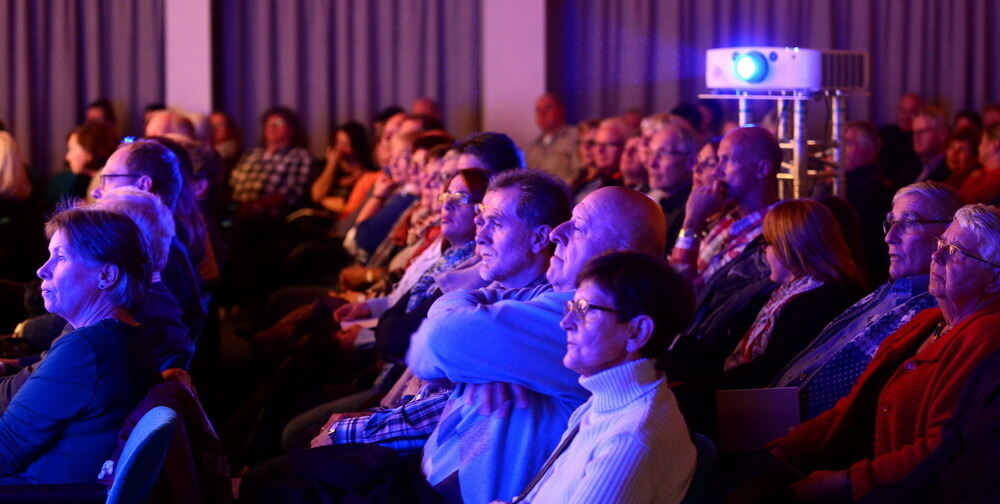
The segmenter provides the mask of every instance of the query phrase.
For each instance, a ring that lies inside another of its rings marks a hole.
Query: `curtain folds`
[[[273,105],[286,105],[299,112],[310,138],[310,149],[315,156],[322,156],[334,125],[352,118],[366,123],[382,108],[396,103],[406,109],[417,97],[428,96],[441,103],[444,125],[456,135],[478,130],[480,123],[480,13],[478,1],[452,0],[369,0],[361,2],[346,0],[220,0],[216,6],[216,105],[232,115],[243,130],[246,145],[255,145],[260,134],[260,114]]]
[[[565,96],[573,120],[616,115],[633,106],[647,113],[667,111],[680,102],[694,100],[704,89],[705,50],[714,47],[750,45],[792,46],[869,51],[872,67],[871,96],[850,98],[848,114],[853,118],[869,118],[880,123],[894,120],[897,101],[904,92],[915,91],[953,111],[969,107],[981,110],[984,104],[1000,101],[1000,28],[1000,0],[697,0],[549,0],[548,38],[549,88]]]
[[[5,47],[0,53],[0,116],[17,140],[35,178],[41,180],[62,169],[66,135],[81,121],[87,103],[99,97],[111,99],[118,116],[118,128],[124,134],[133,134],[142,129],[142,108],[149,103],[164,101],[163,0],[54,0],[48,1],[0,0],[0,42]]]

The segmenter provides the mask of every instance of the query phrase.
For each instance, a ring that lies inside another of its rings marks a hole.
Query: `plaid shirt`
[[[701,289],[712,275],[739,255],[747,245],[762,233],[762,222],[764,217],[773,205],[756,210],[743,218],[738,218],[738,209],[734,209],[727,213],[709,232],[701,244],[697,261],[697,275],[695,279],[695,285],[697,289]]]
[[[367,415],[340,420],[334,424],[335,429],[330,438],[335,444],[352,443],[363,443],[378,444],[403,452],[420,450],[437,425],[453,387],[442,387],[424,384],[416,395],[403,397],[400,401],[401,405],[394,408],[378,408],[371,410]]]
[[[312,161],[310,154],[304,149],[289,146],[281,149],[272,154],[267,154],[263,148],[256,148],[244,157],[231,175],[230,183],[233,188],[233,200],[239,202],[251,202],[272,194],[281,194],[286,205],[296,205],[303,196],[310,174]]]

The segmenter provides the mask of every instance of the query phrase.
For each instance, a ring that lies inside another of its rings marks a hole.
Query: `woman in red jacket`
[[[901,480],[940,443],[942,426],[950,417],[967,375],[983,357],[1000,348],[1000,210],[986,205],[967,205],[956,213],[954,219],[940,239],[932,258],[929,291],[938,301],[940,307],[923,311],[883,342],[871,362],[848,395],[832,409],[794,429],[790,434],[771,443],[771,452],[809,475],[790,486],[797,500],[808,502],[852,501],[874,489]]]

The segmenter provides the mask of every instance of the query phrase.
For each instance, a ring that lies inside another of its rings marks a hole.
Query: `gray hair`
[[[893,197],[891,204],[895,205],[900,198],[907,195],[915,195],[925,200],[926,204],[936,210],[934,217],[941,220],[951,219],[955,213],[962,205],[962,200],[956,189],[951,186],[939,182],[928,181],[911,184],[900,188]]]
[[[960,208],[954,215],[954,221],[962,229],[970,231],[976,236],[978,243],[978,252],[980,256],[994,262],[1000,262],[1000,209],[984,204],[970,204]]]
[[[158,196],[132,187],[119,187],[103,193],[102,198],[94,202],[97,207],[117,212],[126,215],[136,223],[143,235],[143,241],[153,267],[153,272],[162,272],[168,261],[170,244],[175,234],[175,224],[171,212]]]

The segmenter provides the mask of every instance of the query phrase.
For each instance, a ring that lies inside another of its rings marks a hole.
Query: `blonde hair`
[[[849,251],[840,228],[832,212],[824,205],[814,200],[799,199],[780,202],[768,212],[763,221],[763,237],[772,247],[779,260],[796,276],[807,274],[826,283],[836,283],[857,286],[863,285],[862,277]]]

